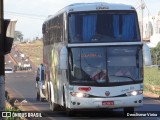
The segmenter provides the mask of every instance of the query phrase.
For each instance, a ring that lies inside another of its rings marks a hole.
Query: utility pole
[[[141,28],[142,26],[141,31],[141,39],[143,42],[143,10],[145,9],[145,5],[143,0],[141,0],[141,5],[142,15],[142,19],[141,17],[142,21],[141,26],[142,24]]]
[[[10,20],[4,20],[4,13],[3,8],[4,10],[3,4],[3,0],[0,0],[0,111],[5,111],[5,79],[4,74],[5,76],[4,71],[5,66],[4,63],[5,59],[4,58],[5,54],[6,54],[10,53],[12,46],[14,38],[14,34],[16,21],[13,21],[9,19]]]
[[[4,21],[3,6],[3,0],[0,0],[0,111],[5,111],[5,86],[4,71],[4,53],[3,55],[4,51],[3,53],[4,47]]]

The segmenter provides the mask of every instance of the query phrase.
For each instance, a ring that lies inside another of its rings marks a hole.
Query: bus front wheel
[[[57,111],[58,108],[56,104],[51,101],[50,104],[50,110],[55,111]]]
[[[124,114],[127,115],[127,113],[134,113],[134,107],[127,107],[125,108],[124,109]]]
[[[75,111],[68,108],[67,107],[66,112],[69,117],[73,117],[75,115]]]
[[[63,89],[63,102],[64,106],[63,107],[66,112],[67,115],[71,117],[72,116],[74,116],[74,111],[66,107],[66,106],[65,93]]]

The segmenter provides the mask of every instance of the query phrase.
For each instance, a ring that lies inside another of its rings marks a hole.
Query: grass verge
[[[159,71],[158,67],[144,67],[144,85],[145,83],[144,90],[147,91],[152,92],[160,95],[160,89],[159,91],[160,87],[160,69]]]
[[[26,57],[27,57],[37,66],[42,63],[43,53],[43,45],[42,41],[38,40],[36,41],[35,41],[32,43],[27,43],[17,44],[16,46],[20,52],[24,53]]]
[[[5,102],[6,106],[6,111],[4,112],[11,112],[11,117],[6,117],[5,119],[8,120],[22,120],[20,118],[15,116],[13,118],[12,115],[13,111],[15,113],[16,112],[20,112],[20,110],[16,107],[10,103],[11,101],[7,91],[5,92],[6,100],[6,104]],[[6,115],[8,116],[8,114]]]

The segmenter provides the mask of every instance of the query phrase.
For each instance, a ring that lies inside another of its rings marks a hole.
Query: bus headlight
[[[136,91],[132,91],[131,94],[132,95],[134,96],[138,94],[138,92]]]
[[[89,97],[89,94],[78,92],[70,92],[71,95],[75,97]]]
[[[128,92],[125,94],[128,96],[134,96],[142,94],[144,92],[141,90],[136,90],[138,91],[134,91]]]

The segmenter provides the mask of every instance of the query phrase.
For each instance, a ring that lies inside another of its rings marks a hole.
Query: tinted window
[[[70,79],[72,84],[89,85],[91,84],[96,85],[108,85],[114,83],[119,83],[130,82],[130,83],[138,81],[142,81],[143,75],[142,53],[141,47],[139,46],[124,46],[122,47],[99,47],[79,48],[71,48],[69,52],[69,59],[70,75]]]
[[[138,24],[137,16],[135,12],[125,12],[119,11],[113,12],[94,12],[90,13],[86,12],[74,13],[69,15],[69,39],[71,43],[80,42],[121,42],[119,41],[127,42],[140,41],[140,38]]]

